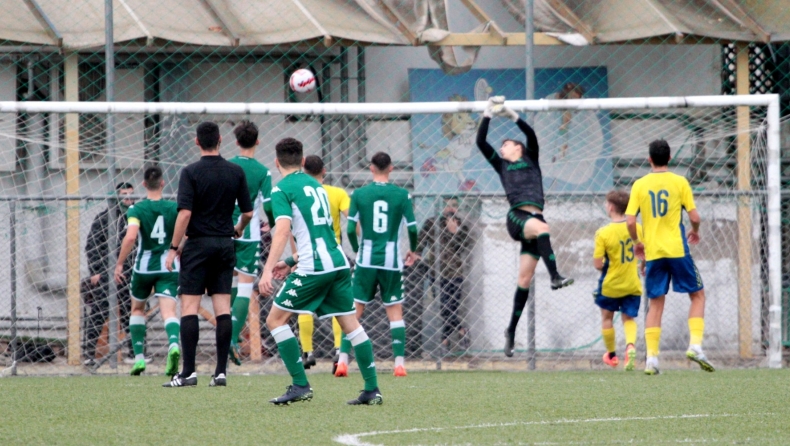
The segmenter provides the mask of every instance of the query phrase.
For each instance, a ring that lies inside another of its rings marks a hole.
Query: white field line
[[[374,443],[370,443],[366,442],[361,438],[373,436],[423,432],[439,432],[453,430],[478,429],[519,426],[565,424],[573,424],[609,422],[645,421],[679,419],[715,418],[743,416],[736,414],[690,414],[686,415],[640,417],[620,417],[600,418],[578,419],[565,419],[534,421],[478,424],[474,425],[444,427],[422,428],[382,431],[376,431],[354,434],[344,434],[334,437],[332,441],[348,446],[378,446]]]

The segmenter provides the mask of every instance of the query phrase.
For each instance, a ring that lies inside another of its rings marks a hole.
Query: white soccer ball
[[[313,73],[307,69],[299,69],[291,74],[289,85],[292,90],[299,93],[306,93],[316,89],[316,79]]]

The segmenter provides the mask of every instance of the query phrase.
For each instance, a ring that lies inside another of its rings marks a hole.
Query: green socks
[[[253,285],[252,283],[243,283],[238,284],[236,296],[231,310],[233,327],[232,330],[231,342],[234,343],[238,342],[239,336],[246,323],[249,309],[250,298],[252,293]]]
[[[377,380],[377,376],[372,345],[363,327],[360,327],[347,335],[348,341],[353,346],[356,360],[365,384],[364,391],[371,391],[378,388]]]
[[[134,354],[136,359],[144,359],[144,347],[146,328],[146,323],[145,316],[130,316],[129,323],[129,330]]]
[[[294,385],[301,386],[308,386],[309,384],[305,372],[300,350],[299,345],[290,327],[287,324],[270,331],[277,344],[280,355],[288,371],[292,378]],[[370,355],[372,359],[372,346],[370,346]],[[375,368],[373,373],[375,374]]]
[[[180,320],[176,317],[165,319],[165,330],[168,337],[168,341],[169,349],[176,347],[178,347],[179,343],[180,327]]]
[[[405,356],[405,341],[406,335],[405,322],[402,320],[390,322],[390,328],[392,340],[392,348],[394,357],[396,358]]]

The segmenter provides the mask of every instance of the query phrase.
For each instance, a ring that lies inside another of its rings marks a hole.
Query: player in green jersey
[[[235,240],[236,263],[231,292],[232,320],[233,325],[229,357],[237,365],[241,365],[240,350],[238,344],[238,338],[246,322],[251,298],[258,298],[253,289],[253,282],[258,275],[260,251],[260,210],[262,206],[271,227],[275,227],[271,211],[271,174],[268,168],[255,159],[255,150],[259,143],[257,125],[244,119],[234,129],[237,145],[240,149],[240,154],[228,160],[240,166],[245,174],[253,208],[253,217],[241,237]],[[233,218],[234,224],[239,222],[242,214],[237,204],[234,210]]]
[[[372,157],[370,169],[373,175],[373,182],[356,190],[352,195],[348,220],[347,234],[352,247],[357,254],[356,265],[352,281],[357,318],[361,318],[366,304],[373,299],[378,287],[390,324],[393,352],[395,360],[394,375],[398,377],[406,377],[404,359],[406,330],[402,312],[403,292],[402,266],[410,266],[420,257],[415,253],[417,246],[417,228],[410,195],[406,190],[389,182],[389,176],[393,169],[391,158],[387,153],[379,152]],[[341,344],[340,356],[335,376],[346,376],[351,344],[345,338]],[[401,254],[401,236],[404,226],[408,229],[409,248],[403,260]],[[357,237],[357,224],[361,229],[361,247]]]
[[[336,317],[343,331],[354,348],[358,364],[365,383],[364,389],[357,398],[347,403],[354,405],[382,404],[382,397],[378,388],[372,345],[365,331],[356,318],[348,260],[336,242],[327,194],[318,181],[300,170],[304,162],[302,143],[292,138],[285,138],[276,144],[276,164],[283,178],[272,191],[272,206],[276,224],[271,249],[258,286],[262,294],[271,295],[274,290],[272,284],[273,277],[285,278],[285,283],[275,297],[266,323],[277,345],[282,359],[293,380],[285,394],[269,401],[277,405],[313,399],[313,393],[306,376],[299,345],[288,323],[293,314],[314,313],[320,318]],[[279,260],[293,232],[297,244],[298,266],[293,273],[287,274],[290,270],[288,263]]]
[[[128,228],[122,243],[114,274],[116,282],[120,284],[123,280],[123,264],[138,241],[138,247],[130,286],[132,299],[129,331],[135,357],[135,361],[130,375],[139,375],[147,368],[143,351],[146,328],[145,308],[147,298],[152,294],[159,298],[160,314],[165,323],[165,330],[168,337],[169,349],[165,374],[170,377],[177,373],[180,355],[179,342],[180,322],[176,315],[178,280],[178,272],[169,272],[164,264],[169,251],[169,242],[173,232],[178,211],[176,202],[161,199],[164,185],[162,169],[153,165],[144,171],[144,183],[147,193],[147,199],[139,202],[129,208],[127,212]]]

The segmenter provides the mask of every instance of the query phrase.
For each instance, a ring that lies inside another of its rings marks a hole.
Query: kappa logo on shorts
[[[391,296],[390,301],[393,302],[397,300],[397,297],[395,296]]]
[[[248,272],[248,268],[246,267],[242,267],[241,270],[245,272]]]
[[[298,297],[296,290],[292,289],[290,289],[285,293],[294,297]]]
[[[292,282],[295,286],[299,286],[299,287],[303,286],[303,285],[300,279],[296,279]]]
[[[165,290],[164,290],[163,294],[171,295],[170,291],[167,289]]]
[[[286,299],[280,304],[287,307],[293,307],[293,303],[289,300],[291,299]]]

